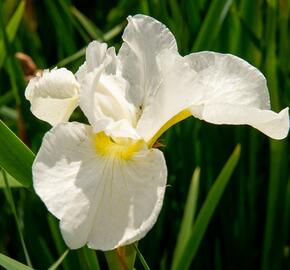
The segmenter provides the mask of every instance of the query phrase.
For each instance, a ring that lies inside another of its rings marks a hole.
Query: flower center
[[[142,140],[133,141],[129,139],[121,139],[117,142],[113,140],[103,132],[102,132],[95,134],[95,147],[98,154],[104,156],[121,159],[124,160],[128,160],[132,158],[135,153],[142,149],[142,146],[144,146],[144,141]]]

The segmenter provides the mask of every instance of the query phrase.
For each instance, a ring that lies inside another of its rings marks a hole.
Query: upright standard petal
[[[113,47],[108,48],[107,44],[106,43],[102,43],[98,41],[92,41],[88,46],[86,50],[86,60],[84,64],[80,66],[80,67],[76,73],[77,78],[80,83],[82,82],[86,74],[93,71],[94,69],[99,68],[103,65],[104,67],[104,72],[107,74],[116,74],[117,64],[118,62],[115,51],[115,48]]]
[[[127,86],[127,82],[119,76],[113,75],[108,75],[104,74],[105,65],[101,65],[101,67],[97,68],[93,71],[87,74],[83,80],[81,85],[80,106],[87,117],[95,132],[104,131],[108,131],[107,134],[114,136],[114,129],[116,132],[115,136],[137,138],[138,136],[134,128],[136,124],[136,111],[134,106],[128,102],[125,96]],[[124,133],[125,130],[129,131]]]
[[[128,17],[128,24],[124,32],[123,37],[124,42],[119,51],[118,57],[120,61],[120,67],[122,76],[129,82],[130,86],[128,93],[129,100],[132,101],[137,108],[141,107],[149,94],[153,91],[160,82],[160,77],[156,62],[156,57],[162,50],[167,49],[177,51],[177,47],[175,39],[171,32],[160,22],[150,17],[142,15],[137,15],[133,17]]]
[[[198,92],[203,92],[203,99],[198,103],[193,103],[191,110],[193,115],[198,118],[214,124],[245,124],[250,125],[274,139],[282,139],[287,136],[289,128],[289,120],[288,107],[279,113],[276,113],[270,110],[270,100],[265,78],[260,71],[245,61],[237,57],[232,55],[209,52],[192,53],[185,58],[191,66],[193,71],[198,74],[198,82],[201,87],[194,90]]]
[[[201,99],[201,93],[196,91],[193,86],[195,83],[197,75],[190,67],[188,63],[176,52],[169,50],[165,50],[157,56],[158,71],[162,77],[162,81],[157,85],[155,87],[154,91],[151,91],[143,108],[142,114],[137,125],[137,131],[149,145],[152,145],[164,131],[177,122],[191,115],[190,111],[186,110],[194,103],[198,103]]]
[[[87,243],[93,249],[108,250],[137,241],[145,235],[155,223],[161,208],[166,184],[167,170],[163,155],[159,150],[155,149],[148,150],[143,141],[130,141],[119,143],[114,142],[102,132],[95,135],[89,126],[73,122],[58,125],[46,134],[39,152],[33,164],[33,170],[34,188],[46,205],[50,212],[60,219],[61,232],[67,245],[73,249],[81,247]]]
[[[54,126],[59,123],[67,121],[78,104],[79,92],[79,85],[74,76],[71,72],[64,68],[54,69],[50,71],[46,70],[42,74],[37,76],[30,80],[25,92],[25,97],[30,101],[32,113],[38,118],[47,122]]]

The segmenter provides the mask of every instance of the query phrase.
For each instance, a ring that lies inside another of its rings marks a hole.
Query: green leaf
[[[6,190],[6,196],[12,210],[18,232],[20,239],[21,245],[26,259],[26,263],[31,267],[32,266],[31,262],[24,239],[21,223],[19,219],[18,215],[16,211],[16,208],[13,196],[7,178],[6,173],[3,169],[1,172],[1,173],[4,179]]]
[[[65,66],[74,61],[84,56],[86,52],[86,46],[78,51],[64,59],[59,62],[53,67],[51,68],[57,67],[61,67]],[[124,27],[124,23],[123,23],[116,25],[116,26],[104,34],[101,39],[98,40],[102,41],[106,41],[106,42],[112,39],[116,36],[122,31]]]
[[[209,3],[211,3],[208,11],[204,20],[202,24],[201,29],[198,34],[193,46],[192,51],[198,51],[205,48],[210,49],[211,46],[218,34],[225,18],[230,7],[233,1],[234,0],[215,0],[211,2]]]
[[[61,256],[53,265],[48,268],[48,270],[54,270],[58,269],[58,268],[66,257],[69,252],[68,248]]]
[[[101,270],[98,260],[96,252],[94,250],[90,249],[86,246],[81,249],[82,252],[88,267],[88,269]]]
[[[138,248],[137,243],[136,244],[135,242],[134,247],[136,250],[137,255],[142,265],[145,270],[150,270],[150,268],[147,263],[145,259],[142,254]]]
[[[78,59],[85,55],[86,51],[86,48],[83,48],[81,49],[75,53],[71,55],[66,58],[65,58],[56,64],[56,65],[54,66],[59,68],[67,65],[72,62],[73,62]]]
[[[0,253],[0,265],[5,268],[11,270],[33,270],[33,268],[31,268],[5,255]]]
[[[7,181],[10,187],[13,188],[23,188],[24,186],[17,181],[17,180],[7,173],[6,172],[7,177]],[[5,188],[5,183],[3,174],[0,174],[0,188]]]
[[[35,156],[31,151],[0,119],[0,166],[2,167],[12,176],[25,187],[30,187],[32,183],[32,169],[31,171],[33,161]]]
[[[224,166],[221,172],[212,187],[198,215],[192,231],[185,248],[179,259],[176,263],[174,267],[171,268],[174,270],[178,270],[180,269],[185,270],[189,269],[191,263],[196,253],[210,221],[223,193],[238,162],[240,155],[240,145],[237,145],[234,151],[227,162]]]
[[[194,172],[192,178],[189,191],[188,194],[184,212],[183,215],[181,226],[177,239],[177,243],[174,251],[172,265],[174,269],[176,265],[184,251],[187,242],[191,234],[192,229],[193,227],[193,223],[196,210],[196,206],[197,202],[199,185],[200,172],[200,168],[198,167],[197,167]]]
[[[11,120],[16,122],[18,118],[18,112],[14,109],[11,108],[7,106],[3,106],[1,107],[0,108],[0,117],[6,120],[7,118],[7,120]]]
[[[13,101],[13,94],[12,90],[0,96],[0,107],[7,104],[12,101]]]
[[[71,8],[71,12],[79,22],[89,35],[94,39],[103,39],[103,34],[101,30],[89,19],[77,9],[73,6]]]
[[[8,40],[8,42],[12,42],[13,41],[15,37],[21,21],[24,13],[25,7],[25,1],[21,1],[18,6],[15,12],[6,27],[6,31]],[[3,65],[7,52],[6,52],[4,44],[4,39],[0,40],[0,67]]]

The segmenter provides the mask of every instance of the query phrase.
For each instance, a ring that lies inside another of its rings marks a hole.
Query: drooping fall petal
[[[58,125],[47,133],[33,165],[34,188],[47,207],[60,221],[61,231],[65,241],[70,248],[78,248],[88,243],[89,247],[102,250],[108,250],[137,241],[145,235],[155,222],[161,208],[166,184],[167,172],[165,161],[162,153],[156,149],[148,150],[143,141],[133,141],[122,144],[115,143],[103,133],[94,134],[89,126],[73,122]]]

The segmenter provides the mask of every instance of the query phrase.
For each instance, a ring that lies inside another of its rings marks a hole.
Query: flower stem
[[[120,247],[114,250],[105,252],[105,256],[110,270],[133,270],[136,256],[136,251],[133,244],[125,246],[121,247]]]

